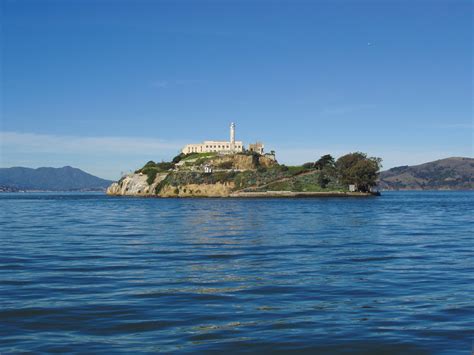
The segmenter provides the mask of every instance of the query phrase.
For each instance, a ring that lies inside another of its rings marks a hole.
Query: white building
[[[243,152],[244,146],[242,141],[235,141],[235,124],[231,122],[230,129],[230,141],[205,141],[199,144],[188,144],[182,149],[182,153],[186,154],[195,153],[204,153],[211,152],[228,153]]]

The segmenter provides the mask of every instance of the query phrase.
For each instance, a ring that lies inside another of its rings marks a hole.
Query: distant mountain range
[[[68,166],[60,168],[43,167],[35,169],[22,167],[0,168],[0,191],[8,192],[23,191],[103,191],[113,182],[108,180],[102,179],[87,173],[79,169]]]
[[[474,158],[453,157],[413,166],[402,166],[393,168],[380,173],[379,189],[384,190],[463,190],[474,189]]]

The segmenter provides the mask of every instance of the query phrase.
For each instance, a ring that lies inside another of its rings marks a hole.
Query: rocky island
[[[381,159],[368,157],[362,153],[351,153],[341,157],[336,161],[330,154],[323,156],[318,160],[298,166],[286,166],[277,162],[274,151],[264,154],[262,143],[249,144],[249,149],[245,149],[242,143],[235,141],[235,125],[231,124],[230,142],[218,141],[206,141],[200,144],[189,144],[184,147],[181,153],[168,162],[158,162],[150,161],[133,173],[124,176],[117,182],[112,183],[107,190],[107,195],[157,197],[298,197],[321,196],[370,196],[379,194],[372,189],[376,185]]]
[[[156,163],[151,161],[133,173],[122,177],[119,181],[112,184],[107,190],[107,195],[177,197],[293,197],[318,196],[365,196],[374,194],[368,186],[356,189],[352,186],[343,182],[344,178],[338,174],[342,161],[334,162],[331,156],[325,156],[314,163],[308,163],[301,166],[287,166],[278,164],[275,160],[259,153],[241,153],[221,155],[217,153],[198,153],[182,154],[174,158],[172,162],[166,162]],[[351,157],[355,154],[368,161],[373,162],[360,153],[354,153],[345,157]]]

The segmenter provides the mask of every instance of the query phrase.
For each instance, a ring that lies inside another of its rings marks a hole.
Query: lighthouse
[[[232,122],[230,126],[230,149],[233,153],[235,150],[235,123]]]

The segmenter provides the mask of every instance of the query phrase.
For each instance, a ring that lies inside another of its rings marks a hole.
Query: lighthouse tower
[[[235,150],[235,123],[232,122],[230,126],[230,148],[231,152],[234,152]]]

